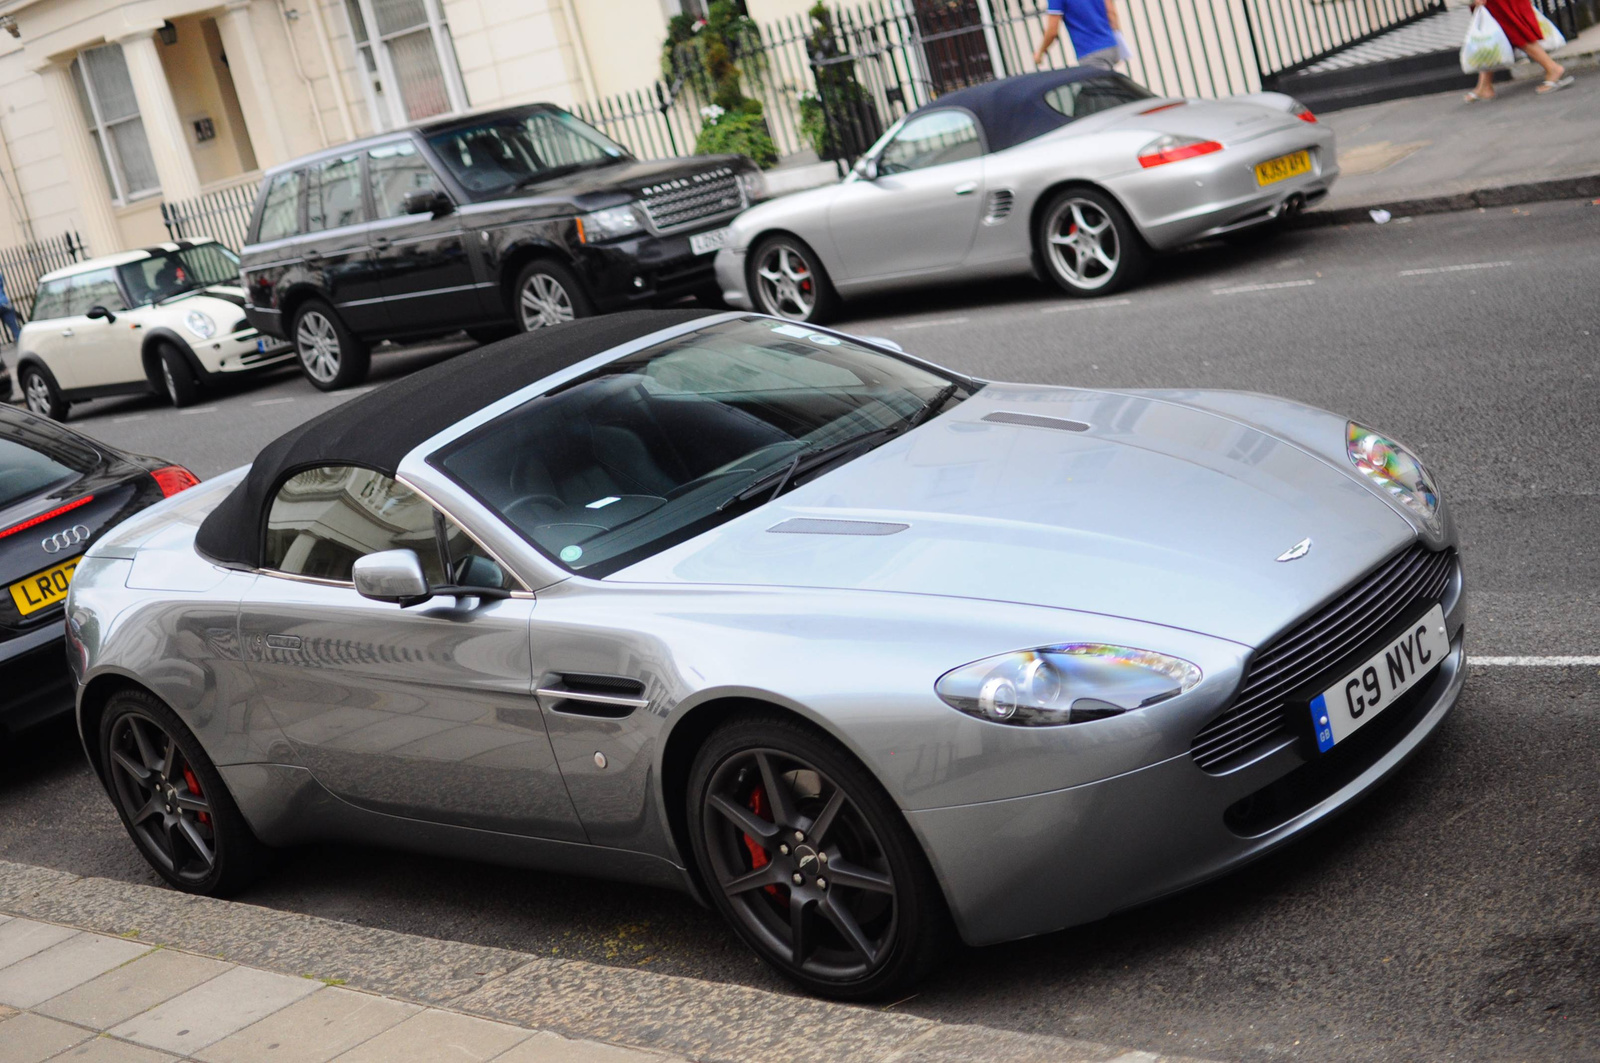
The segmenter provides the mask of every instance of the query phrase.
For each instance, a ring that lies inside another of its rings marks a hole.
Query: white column
[[[274,95],[264,60],[251,23],[251,0],[230,0],[216,20],[252,145],[256,149],[258,164],[263,169],[287,160],[291,156],[274,101]]]
[[[122,238],[101,162],[98,158],[67,65],[49,64],[36,70],[44,85],[62,156],[77,197],[77,211],[90,252],[95,255],[108,254],[122,249]]]
[[[200,195],[201,186],[188,143],[189,134],[180,116],[157,51],[153,31],[145,31],[122,38],[121,43],[164,198],[168,200],[188,199]]]

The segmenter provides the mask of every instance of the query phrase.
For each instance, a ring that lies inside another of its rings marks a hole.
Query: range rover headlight
[[[1357,469],[1367,478],[1435,531],[1439,529],[1440,500],[1435,485],[1418,458],[1398,443],[1354,422],[1349,422],[1347,428],[1347,454]]]
[[[185,315],[184,322],[185,328],[197,337],[203,340],[211,338],[216,332],[216,323],[210,316],[199,310],[192,309]]]
[[[632,206],[621,206],[601,210],[582,215],[576,219],[580,242],[589,243],[611,239],[639,231],[642,227],[639,217]]]
[[[738,178],[738,182],[747,203],[752,204],[764,198],[767,193],[767,186],[763,173],[758,170],[740,171]]]
[[[1060,726],[1107,718],[1153,705],[1189,691],[1203,678],[1200,668],[1187,661],[1143,649],[1092,643],[1072,643],[998,655],[955,668],[938,679],[935,689],[943,701],[960,711],[987,721],[1023,726]]]

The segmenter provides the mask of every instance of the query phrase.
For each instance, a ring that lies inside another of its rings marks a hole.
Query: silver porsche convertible
[[[811,991],[853,999],[897,992],[928,969],[953,935],[980,946],[1083,923],[1215,876],[1288,842],[1374,788],[1438,729],[1463,686],[1463,587],[1451,517],[1426,471],[1400,443],[1341,416],[1266,396],[1218,391],[1104,391],[985,382],[915,359],[889,345],[755,314],[642,310],[564,325],[490,345],[343,404],[269,444],[251,466],[186,491],[121,525],[90,548],[71,583],[67,638],[86,753],[140,852],[175,887],[208,894],[240,890],[273,848],[316,840],[355,841],[679,888],[712,904],[760,957]]]
[[[1290,96],[1272,92],[1214,100],[1157,97],[1119,74],[1087,66],[1025,75],[948,93],[895,123],[840,184],[768,201],[738,216],[714,265],[728,305],[815,323],[830,320],[843,297],[895,286],[1034,271],[1073,296],[1100,296],[1125,288],[1140,277],[1152,253],[1213,237],[1257,238],[1327,193],[1339,172],[1333,132]]]

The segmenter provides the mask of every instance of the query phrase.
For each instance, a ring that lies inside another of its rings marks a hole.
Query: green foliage
[[[776,165],[777,151],[762,112],[761,101],[745,96],[742,80],[747,72],[758,83],[766,68],[758,29],[736,0],[714,0],[703,25],[684,15],[670,20],[662,57],[664,75],[673,83],[682,77],[701,98],[709,97],[711,104],[701,110],[705,120],[696,142],[696,152],[709,154],[734,153],[746,155],[764,169]]]
[[[804,93],[798,99],[798,104],[801,135],[815,150],[819,158],[823,158],[827,145],[827,128],[824,108],[819,97],[811,93]]]
[[[869,94],[856,77],[855,62],[839,59],[844,54],[834,28],[832,13],[823,0],[819,0],[807,13],[812,25],[807,42],[817,89],[817,95],[800,98],[801,130],[822,159],[847,158],[862,153],[881,133],[882,125]]]
[[[778,160],[777,150],[763,115],[759,101],[746,100],[740,110],[728,110],[720,114],[714,112],[708,116],[697,138],[695,151],[702,154],[743,154],[764,169],[774,166]]]

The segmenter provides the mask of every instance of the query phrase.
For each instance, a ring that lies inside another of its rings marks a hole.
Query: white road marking
[[[209,413],[217,411],[218,407],[214,406],[202,407],[182,409],[176,411],[181,415],[189,415]]]
[[[1310,286],[1317,284],[1313,278],[1293,281],[1278,282],[1213,289],[1212,294],[1219,296]]]
[[[931,327],[961,324],[968,322],[970,318],[965,316],[910,323],[893,326],[893,330],[900,331]]]
[[[1400,271],[1398,275],[1402,277],[1417,276],[1505,267],[1515,265],[1510,261],[1493,261],[1478,263],[1462,264],[1447,266],[1422,268]]]
[[[291,403],[297,400],[293,397],[276,398],[263,400],[259,400],[252,402],[252,406],[266,406],[287,403]]]
[[[144,414],[131,415],[113,418],[112,423],[119,424],[137,421],[145,419],[148,416]]]
[[[1047,314],[1130,305],[1133,300],[1126,298],[1120,299],[1086,301],[1082,302],[1044,308],[1039,312]]]
[[[1478,665],[1509,667],[1531,667],[1600,666],[1600,656],[1513,656],[1485,657],[1469,656],[1468,663]]]

